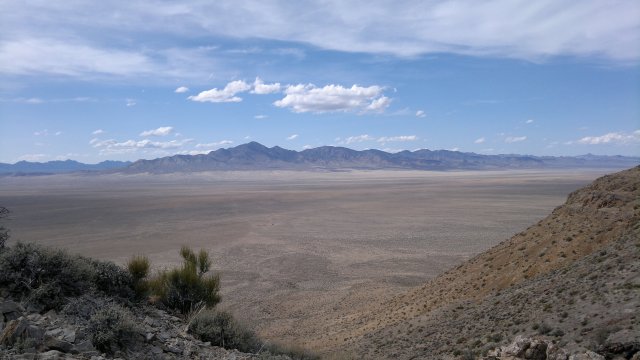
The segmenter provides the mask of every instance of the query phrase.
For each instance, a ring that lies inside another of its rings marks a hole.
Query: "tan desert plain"
[[[546,216],[572,192],[611,170],[443,172],[417,171],[350,171],[334,172],[250,171],[155,175],[66,175],[0,178],[0,203],[11,210],[12,241],[34,242],[67,249],[71,252],[124,264],[133,254],[146,254],[157,268],[179,263],[178,249],[183,245],[208,249],[222,278],[222,307],[229,310],[265,338],[308,347],[321,352],[332,344],[322,342],[322,332],[339,318],[416,286],[506,239]]]

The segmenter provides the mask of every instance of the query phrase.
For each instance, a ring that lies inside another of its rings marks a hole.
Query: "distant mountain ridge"
[[[75,172],[88,171],[100,171],[124,168],[132,163],[128,161],[115,161],[109,160],[94,164],[86,164],[72,160],[65,160],[63,161],[35,162],[21,161],[14,164],[0,163],[0,174],[12,174],[16,175],[27,174],[54,174]]]
[[[268,147],[256,142],[251,142],[234,147],[218,149],[207,154],[189,155],[175,155],[148,160],[126,161],[104,161],[97,164],[85,164],[74,160],[39,162],[20,161],[14,164],[0,163],[0,174],[23,175],[56,174],[78,172],[159,173],[240,170],[330,170],[353,169],[369,170],[386,169],[443,170],[541,169],[546,168],[603,168],[618,169],[629,168],[640,164],[640,157],[585,155],[570,157],[537,156],[512,154],[486,155],[469,152],[424,149],[391,153],[376,149],[356,150],[343,147],[325,146],[299,151],[285,149],[278,146]]]
[[[156,173],[186,172],[228,170],[302,170],[325,169],[329,170],[346,169],[364,169],[368,170],[383,169],[448,170],[461,169],[470,170],[558,168],[628,168],[640,164],[640,157],[609,156],[587,155],[572,157],[535,156],[510,154],[504,155],[485,155],[445,150],[421,150],[390,153],[373,149],[359,151],[343,147],[325,146],[300,151],[288,150],[277,146],[269,148],[255,141],[235,147],[213,151],[207,154],[191,155],[176,155],[150,160],[138,160],[120,171],[127,173],[139,173],[143,172]]]

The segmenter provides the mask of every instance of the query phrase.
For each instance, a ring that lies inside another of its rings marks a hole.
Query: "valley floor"
[[[318,345],[317,335],[337,319],[358,307],[365,307],[427,280],[500,242],[541,219],[564,201],[568,194],[609,171],[555,171],[438,172],[404,171],[303,172],[229,172],[182,175],[70,175],[0,178],[0,204],[11,209],[12,241],[32,241],[65,248],[84,255],[123,263],[133,254],[147,254],[157,267],[179,262],[176,251],[182,244],[209,250],[222,277],[223,305],[266,337],[304,345]]]

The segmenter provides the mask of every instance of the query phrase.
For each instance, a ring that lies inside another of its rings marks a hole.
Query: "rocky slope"
[[[420,287],[391,299],[373,308],[363,309],[336,319],[312,345],[331,353],[335,348],[361,354],[369,358],[438,358],[463,354],[485,355],[490,348],[505,344],[517,335],[540,336],[553,340],[572,352],[591,350],[604,352],[610,337],[627,339],[629,344],[639,344],[640,338],[640,283],[640,166],[601,178],[590,185],[569,195],[566,203],[554,210],[552,214],[519,234]]]
[[[141,359],[260,359],[259,355],[241,353],[235,350],[226,350],[198,340],[186,332],[186,325],[181,319],[156,308],[144,306],[135,308],[133,316],[138,329],[136,336],[130,339],[127,350],[119,350],[109,356],[95,348],[87,329],[91,315],[100,309],[114,304],[104,298],[83,297],[70,302],[62,311],[58,312],[52,310],[42,314],[36,311],[26,309],[18,303],[8,299],[0,299],[0,359],[87,359],[98,360],[114,358]],[[289,359],[283,356],[273,358]]]

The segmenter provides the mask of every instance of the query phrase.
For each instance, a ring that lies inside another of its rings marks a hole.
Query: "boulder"
[[[594,352],[587,350],[586,352],[582,353],[574,354],[570,356],[569,355],[569,360],[605,360],[605,357]]]

